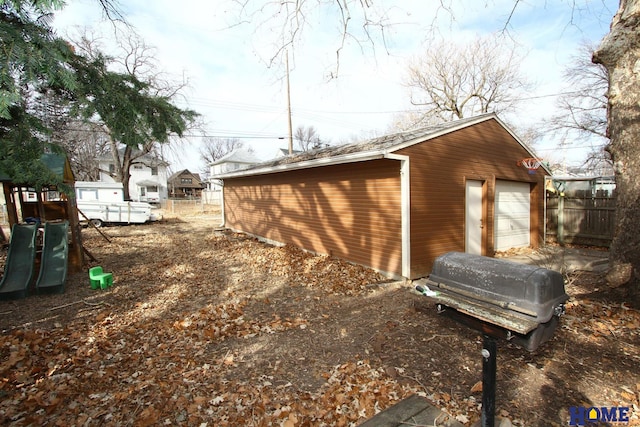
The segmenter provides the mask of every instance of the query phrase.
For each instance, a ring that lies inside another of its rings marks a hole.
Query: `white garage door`
[[[530,187],[528,183],[524,183],[507,181],[496,181],[495,210],[495,249],[499,251],[503,251],[511,248],[526,247],[530,246]]]

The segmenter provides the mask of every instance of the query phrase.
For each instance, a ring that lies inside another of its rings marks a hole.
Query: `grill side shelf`
[[[518,306],[512,302],[501,301],[480,295],[475,294],[471,292],[456,288],[443,283],[439,283],[426,279],[427,284],[453,293],[459,294],[472,299],[488,303],[496,306],[514,311],[536,318],[538,314],[531,310]]]
[[[506,310],[502,306],[486,302],[486,304],[479,304],[479,302],[473,295],[473,299],[461,294],[455,294],[446,289],[439,287],[440,292],[436,295],[426,296],[430,299],[437,303],[457,310],[463,313],[484,321],[524,335],[537,328],[539,324],[536,320],[530,320],[517,315]],[[429,284],[436,286],[432,281]]]

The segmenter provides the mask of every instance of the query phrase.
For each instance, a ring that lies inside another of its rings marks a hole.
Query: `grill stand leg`
[[[488,335],[484,335],[482,355],[483,356],[482,373],[482,400],[481,427],[494,427],[495,421],[495,403],[496,381],[496,359],[497,347],[496,340]]]

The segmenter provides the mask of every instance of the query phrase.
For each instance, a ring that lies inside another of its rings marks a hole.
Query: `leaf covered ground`
[[[92,229],[82,230],[86,248],[116,280],[109,290],[90,290],[86,273],[71,274],[64,295],[31,296],[21,301],[0,301],[0,424],[71,426],[113,425],[280,426],[345,426],[358,424],[413,393],[420,394],[467,426],[480,417],[481,335],[442,317],[422,298],[410,292],[410,284],[391,281],[373,271],[326,256],[315,256],[288,246],[275,247],[240,234],[214,230],[218,221],[199,217],[171,218],[151,224],[104,228],[112,242],[108,242]],[[624,297],[603,287],[600,275],[585,273],[569,276],[567,313],[553,339],[532,354],[503,341],[498,344],[497,413],[517,426],[566,426],[569,406],[631,406],[631,425],[640,425],[638,408],[640,389],[640,313],[624,304]],[[4,265],[5,248],[0,255],[0,267]]]

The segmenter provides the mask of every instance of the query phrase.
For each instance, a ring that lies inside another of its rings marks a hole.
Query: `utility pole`
[[[289,68],[289,60],[288,49],[286,52],[286,72],[287,94],[288,118],[289,142],[288,151],[289,149],[289,155],[293,154],[293,144],[292,121],[291,104],[290,95],[290,91]]]

